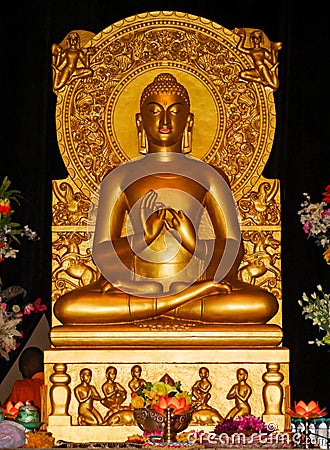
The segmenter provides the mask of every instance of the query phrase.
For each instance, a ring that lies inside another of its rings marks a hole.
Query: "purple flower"
[[[303,231],[310,236],[311,233],[309,232],[311,231],[313,227],[312,223],[308,220],[304,223],[303,227]]]
[[[267,431],[266,424],[262,420],[255,416],[251,415],[252,416],[245,416],[235,419],[226,419],[220,424],[215,427],[214,432],[219,435],[223,433],[228,433],[249,431],[253,432],[260,431]]]

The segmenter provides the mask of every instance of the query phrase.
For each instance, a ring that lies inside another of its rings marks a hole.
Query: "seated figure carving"
[[[171,73],[161,73],[143,90],[140,101],[140,111],[136,116],[140,150],[146,154],[117,167],[108,174],[101,183],[93,247],[93,259],[102,275],[96,282],[66,293],[55,302],[54,314],[64,325],[107,324],[132,323],[156,318],[189,320],[204,324],[265,324],[276,314],[278,307],[277,299],[266,290],[239,280],[237,273],[244,253],[236,207],[226,174],[221,170],[187,154],[191,151],[192,132],[194,117],[190,109],[190,99],[186,89]]]

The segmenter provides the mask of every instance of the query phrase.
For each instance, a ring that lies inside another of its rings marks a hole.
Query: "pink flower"
[[[164,415],[165,413],[165,409],[172,408],[175,415],[176,414],[180,414],[185,411],[189,410],[191,405],[186,403],[186,398],[182,397],[178,399],[178,398],[174,397],[170,397],[167,395],[164,396],[160,395],[159,398],[158,404],[152,404],[152,407],[159,413]]]
[[[34,305],[35,312],[42,312],[46,310],[47,310],[47,306],[43,304],[41,304],[41,298],[39,298],[35,300]]]
[[[324,219],[328,217],[330,218],[330,208],[326,209],[322,212],[322,218]]]
[[[35,311],[35,309],[33,305],[34,304],[27,304],[24,308],[24,315],[28,315],[32,313],[31,312]]]
[[[303,230],[306,234],[310,235],[310,231],[313,227],[310,221],[307,220],[304,224],[303,226]]]
[[[36,312],[34,313],[41,312],[47,310],[47,306],[43,304],[41,304],[41,298],[37,298],[33,304],[31,303],[27,304],[24,308],[24,314],[27,315],[31,314],[31,312]]]

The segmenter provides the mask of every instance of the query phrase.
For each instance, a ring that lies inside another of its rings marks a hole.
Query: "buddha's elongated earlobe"
[[[192,130],[194,122],[194,114],[190,112],[187,119],[187,123],[185,128],[183,137],[182,142],[182,153],[190,153],[192,150]]]
[[[141,114],[137,112],[136,117],[136,123],[138,134],[138,145],[139,153],[143,154],[147,154],[148,152],[148,143],[145,131],[142,122]]]

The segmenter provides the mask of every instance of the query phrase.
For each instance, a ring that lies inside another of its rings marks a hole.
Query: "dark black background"
[[[20,284],[28,290],[30,298],[42,297],[44,302],[50,303],[51,275],[51,179],[67,177],[57,146],[55,126],[55,109],[56,99],[51,86],[51,43],[60,43],[68,32],[75,29],[87,30],[97,33],[120,19],[142,12],[161,10],[173,10],[191,13],[209,19],[229,29],[237,27],[250,27],[262,29],[272,41],[280,41],[284,44],[279,57],[280,88],[275,94],[277,113],[277,129],[272,153],[264,173],[267,177],[280,179],[282,202],[282,233],[283,311],[284,345],[290,349],[290,377],[292,400],[317,400],[330,411],[329,349],[309,345],[307,341],[317,336],[317,328],[303,318],[298,301],[304,291],[310,293],[321,283],[326,292],[330,291],[330,267],[326,265],[322,257],[322,250],[306,239],[297,214],[304,192],[308,192],[314,201],[321,201],[324,187],[330,183],[329,170],[329,35],[328,16],[320,6],[321,2],[308,3],[292,0],[280,0],[276,2],[244,1],[145,1],[135,2],[100,0],[33,0],[21,2],[6,2],[6,12],[2,11],[1,37],[1,90],[2,122],[0,172],[1,177],[8,175],[16,189],[21,190],[25,198],[15,215],[22,224],[27,223],[41,235],[38,243],[23,242],[16,260],[8,260],[0,266],[1,276],[5,285]]]

